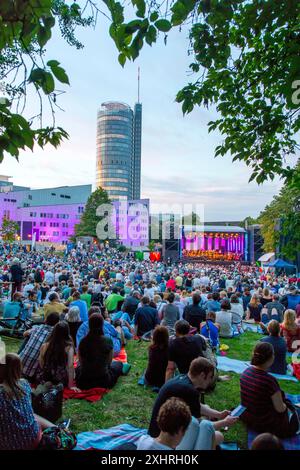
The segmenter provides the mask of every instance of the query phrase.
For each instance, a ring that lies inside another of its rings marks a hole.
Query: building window
[[[31,200],[32,200],[32,195],[28,195],[28,199]]]

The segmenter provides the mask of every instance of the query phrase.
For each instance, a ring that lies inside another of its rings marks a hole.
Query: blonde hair
[[[295,311],[291,309],[287,309],[284,313],[284,317],[283,326],[287,329],[293,329],[297,326],[295,321],[296,319],[296,313]]]

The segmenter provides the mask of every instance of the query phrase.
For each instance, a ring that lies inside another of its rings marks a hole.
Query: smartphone
[[[233,410],[231,412],[230,416],[234,417],[238,417],[242,415],[245,411],[246,409],[247,408],[241,405],[240,405]]]

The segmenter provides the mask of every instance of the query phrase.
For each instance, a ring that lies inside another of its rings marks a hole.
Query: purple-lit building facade
[[[7,177],[0,177],[0,225],[4,217],[19,223],[19,235],[21,240],[26,241],[30,241],[34,235],[37,242],[48,242],[53,243],[66,244],[74,233],[75,224],[79,223],[82,214],[87,200],[91,193],[93,185],[65,186],[61,187],[32,190],[30,188],[14,186]]]
[[[149,199],[139,199],[137,200],[121,200],[112,202],[115,208],[112,222],[116,231],[116,237],[125,247],[134,251],[143,251],[147,249],[149,244]]]
[[[248,259],[248,252],[247,231],[243,228],[236,226],[204,226],[199,227],[186,226],[182,228],[181,247],[181,256],[185,258],[197,258],[205,260],[226,261],[230,261],[235,260],[244,261]]]

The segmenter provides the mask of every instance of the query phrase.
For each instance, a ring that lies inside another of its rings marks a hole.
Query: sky
[[[96,150],[96,113],[102,102],[109,101],[122,101],[133,107],[137,99],[137,69],[141,69],[141,100],[143,107],[142,146],[142,197],[150,198],[150,204],[187,204],[204,205],[204,216],[207,221],[241,220],[248,216],[256,217],[282,186],[279,180],[259,186],[255,183],[248,184],[250,170],[241,162],[232,163],[230,156],[214,158],[214,148],[221,143],[221,136],[215,132],[208,134],[207,123],[216,117],[215,111],[197,108],[189,115],[183,116],[180,105],[175,102],[176,92],[193,79],[188,72],[189,58],[187,54],[188,42],[186,31],[170,31],[166,47],[162,35],[152,48],[146,45],[135,63],[127,63],[123,69],[118,62],[118,52],[108,33],[109,23],[104,17],[100,17],[95,29],[89,28],[78,32],[77,36],[85,45],[84,50],[77,50],[64,42],[56,31],[47,47],[46,60],[57,59],[69,74],[70,86],[59,85],[66,92],[59,97],[59,105],[65,110],[56,112],[56,124],[66,129],[71,137],[56,149],[47,145],[43,150],[36,146],[33,151],[22,151],[18,162],[8,155],[0,166],[0,174],[12,176],[15,184],[36,188],[83,184],[95,184]],[[26,113],[30,116],[36,113],[37,99],[30,93]],[[45,107],[44,124],[51,123],[49,110]]]

